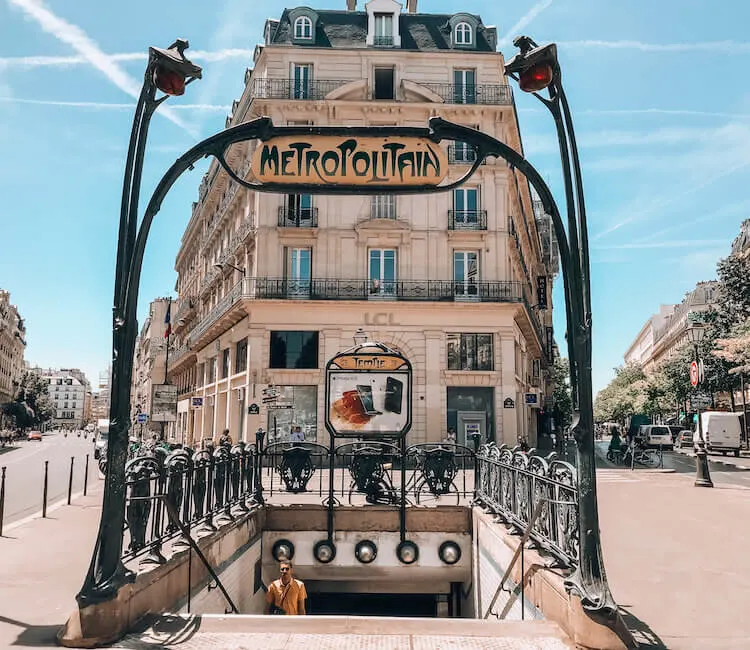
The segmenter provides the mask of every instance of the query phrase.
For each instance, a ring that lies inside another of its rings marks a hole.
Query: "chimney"
[[[356,0],[347,0],[347,11],[356,11]]]
[[[417,13],[417,0],[407,0],[406,3],[406,9],[407,13],[409,13],[413,14]]]

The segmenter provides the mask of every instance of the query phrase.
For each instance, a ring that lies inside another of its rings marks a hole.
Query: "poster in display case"
[[[411,426],[411,365],[403,356],[381,344],[370,343],[360,347],[355,351],[338,355],[329,362],[326,371],[326,427],[333,436],[352,438],[399,438],[406,434]]]

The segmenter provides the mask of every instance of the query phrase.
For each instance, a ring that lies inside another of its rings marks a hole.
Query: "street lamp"
[[[218,263],[213,266],[219,269],[223,272],[225,266],[233,269],[240,272],[244,279],[246,271],[245,268],[239,267],[229,263]]]
[[[696,405],[698,435],[698,443],[696,451],[696,477],[694,485],[698,487],[713,487],[713,483],[710,476],[707,453],[706,451],[701,418],[700,407]],[[705,327],[703,324],[693,323],[687,330],[688,340],[692,343],[694,351],[694,361],[700,367],[699,344],[705,334]],[[696,388],[700,383],[702,378],[699,370]]]
[[[608,585],[602,555],[596,491],[593,418],[591,301],[588,232],[581,170],[571,113],[562,84],[562,77],[555,44],[540,46],[528,36],[519,36],[512,42],[520,51],[505,65],[505,74],[517,81],[524,92],[531,93],[546,106],[553,118],[557,134],[564,184],[567,213],[567,234],[553,217],[560,247],[564,282],[571,395],[574,413],[572,435],[576,443],[577,484],[579,495],[580,562],[574,573],[566,581],[566,585],[581,598],[582,605],[587,611],[606,617],[613,630],[618,627],[618,609]],[[548,95],[544,97],[538,93],[545,89]],[[543,202],[547,210],[548,200]]]
[[[113,352],[110,407],[109,414],[110,426],[107,448],[105,481],[100,522],[92,558],[83,586],[76,597],[80,608],[115,598],[121,586],[135,580],[135,574],[125,568],[121,560],[126,494],[125,467],[127,455],[130,422],[129,403],[133,364],[133,355],[138,329],[136,314],[137,296],[133,296],[133,287],[138,285],[140,266],[137,241],[139,196],[149,125],[154,112],[171,95],[182,95],[186,85],[202,77],[202,70],[183,55],[189,45],[187,40],[179,39],[166,49],[151,47],[133,122],[126,160],[120,211],[113,306]],[[166,93],[157,99],[157,90]]]
[[[360,346],[364,345],[367,341],[368,337],[366,333],[362,328],[359,328],[353,336],[353,341],[354,339],[355,346]]]

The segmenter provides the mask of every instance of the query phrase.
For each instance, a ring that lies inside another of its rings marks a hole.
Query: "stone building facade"
[[[257,193],[237,186],[214,161],[204,178],[176,260],[178,299],[172,311],[176,351],[170,355],[169,379],[179,387],[177,438],[189,442],[218,435],[226,426],[234,439],[251,439],[259,426],[285,439],[292,424],[301,426],[307,440],[328,441],[323,423],[326,361],[352,344],[352,336],[362,327],[369,338],[399,349],[414,367],[412,443],[441,440],[451,426],[463,443],[468,432],[479,430],[485,439],[514,444],[523,436],[533,445],[544,425],[540,410],[551,391],[547,369],[552,351],[551,286],[558,260],[547,217],[540,211],[524,178],[501,160],[491,158],[459,190],[431,195],[338,197]],[[425,126],[433,115],[479,129],[522,151],[512,93],[504,75],[504,57],[496,51],[497,31],[472,14],[437,15],[416,12],[416,1],[404,8],[391,0],[371,0],[358,12],[351,1],[344,10],[287,9],[277,20],[268,20],[240,98],[235,102],[226,127],[267,115],[278,125]],[[450,164],[449,180],[460,178],[474,161],[474,151],[467,146],[444,144]],[[254,142],[234,146],[227,157],[237,173],[248,179]],[[261,397],[271,384],[286,408],[267,408]]]
[[[24,354],[26,346],[26,330],[24,321],[21,317],[17,307],[10,302],[10,293],[5,290],[0,290],[0,406],[14,399],[18,382],[24,370]]]
[[[47,384],[48,394],[54,405],[54,416],[44,425],[48,429],[64,428],[70,430],[81,429],[85,424],[86,395],[90,392],[90,385],[83,372],[78,369],[45,369],[36,367],[29,370],[39,375]]]

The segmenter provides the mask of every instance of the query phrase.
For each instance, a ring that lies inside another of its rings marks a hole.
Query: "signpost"
[[[699,380],[699,372],[698,363],[694,360],[690,365],[690,381],[692,386],[697,387]]]
[[[191,397],[191,401],[190,405],[192,409],[201,409],[203,405],[203,397]]]
[[[155,384],[152,388],[152,411],[151,420],[154,422],[176,422],[177,416],[177,412],[178,390],[176,385],[170,384]]]
[[[149,415],[145,413],[138,413],[136,417],[136,420],[138,424],[145,424],[147,423],[149,419]]]

